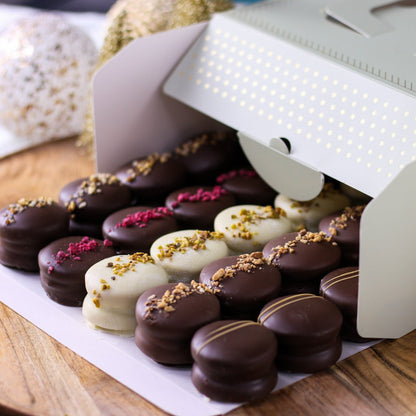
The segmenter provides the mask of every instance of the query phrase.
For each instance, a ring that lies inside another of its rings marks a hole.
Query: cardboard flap
[[[367,206],[361,219],[360,240],[360,265],[357,331],[364,337],[387,338],[397,338],[406,334],[416,328],[416,257],[413,252],[414,248],[413,236],[416,232],[415,210],[416,204],[416,163],[412,163],[404,168],[400,173],[382,193]]]
[[[324,177],[322,173],[310,167],[296,161],[291,158],[287,149],[283,143],[277,138],[271,140],[269,146],[264,145],[254,139],[239,131],[238,135],[241,146],[250,162],[265,182],[275,189],[279,189],[281,193],[293,199],[300,201],[307,201],[312,199],[317,196],[322,189],[324,182]]]
[[[143,157],[154,152],[164,152],[172,150],[175,146],[204,131],[222,128],[221,124],[184,105],[164,95],[162,91],[162,86],[169,73],[189,47],[205,28],[206,23],[200,23],[191,26],[160,33],[134,40],[102,67],[95,75],[93,84],[94,116],[96,143],[96,156],[97,170],[103,172],[111,172],[135,158]],[[155,51],[164,51],[156,54]]]

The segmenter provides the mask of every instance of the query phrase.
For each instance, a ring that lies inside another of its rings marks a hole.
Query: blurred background
[[[3,0],[5,1],[0,1],[0,3],[16,6],[23,6],[36,8],[43,9],[67,11],[80,12],[88,11],[92,11],[102,13],[106,13],[109,9],[115,2],[115,0]]]

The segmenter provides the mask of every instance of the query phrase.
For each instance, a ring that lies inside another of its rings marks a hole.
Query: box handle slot
[[[317,196],[322,189],[324,182],[324,175],[315,169],[296,160],[290,152],[291,150],[290,141],[285,138],[272,138],[269,142],[268,146],[242,132],[237,132],[241,146],[249,161],[263,179],[273,188],[277,191],[293,199],[300,201],[305,201],[310,200]]]
[[[392,0],[349,0],[337,4],[333,4],[324,8],[324,13],[328,16],[366,37],[369,38],[394,30],[389,24],[379,19],[372,14],[372,10],[378,8],[392,4]]]

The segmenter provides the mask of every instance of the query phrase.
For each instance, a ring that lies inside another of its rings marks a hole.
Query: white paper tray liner
[[[207,416],[227,413],[242,404],[224,404],[209,400],[195,389],[191,381],[189,368],[168,367],[157,364],[144,355],[136,346],[132,337],[123,337],[94,330],[88,327],[83,318],[80,307],[68,307],[55,303],[48,298],[41,286],[38,274],[17,271],[0,265],[2,288],[0,292],[0,300],[15,311],[67,347],[161,409],[174,415],[188,416]],[[371,346],[374,342],[358,344],[344,342],[341,360]],[[307,374],[299,374],[295,375],[280,373],[276,390],[289,385],[307,376]]]

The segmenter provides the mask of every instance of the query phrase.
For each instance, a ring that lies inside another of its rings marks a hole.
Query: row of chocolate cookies
[[[297,224],[289,220],[285,211],[279,207],[252,205],[234,205],[221,210],[222,206],[217,204],[217,197],[221,198],[221,191],[205,191],[201,189],[194,194],[190,193],[178,193],[179,197],[169,204],[174,208],[178,205],[186,208],[189,212],[204,213],[204,217],[210,217],[211,226],[204,229],[213,229],[221,235],[231,254],[241,254],[263,249],[266,243],[287,233],[294,230]],[[166,207],[131,207],[110,215],[104,222],[103,231],[104,236],[114,242],[116,248],[122,253],[141,251],[151,252],[154,257],[158,257],[163,262],[174,263],[174,259],[184,250],[178,239],[190,238],[192,233],[196,234],[197,228],[190,227],[185,234],[176,230],[185,228],[184,221],[177,221],[178,217],[173,210]],[[348,209],[353,212],[358,222],[349,226],[343,225],[343,229],[338,235],[347,234],[351,235],[350,242],[341,243],[342,251],[348,250],[351,256],[358,258],[359,220],[358,208]],[[210,216],[206,215],[208,205],[212,208]],[[182,250],[172,250],[176,244]],[[196,220],[192,219],[188,226],[193,225]],[[315,292],[319,283],[315,280]],[[338,229],[342,221],[338,220]],[[318,218],[323,218],[325,211]],[[189,280],[197,277],[191,276]],[[340,215],[345,216],[342,211]]]
[[[202,134],[187,141],[169,153],[148,155],[144,158],[134,160],[121,167],[112,174],[99,174],[73,181],[62,188],[59,199],[60,203],[68,208],[71,214],[70,233],[76,235],[87,235],[102,239],[102,224],[108,215],[122,209],[127,209],[131,206],[138,206],[138,210],[145,210],[165,206],[171,210],[180,228],[212,229],[213,218],[220,210],[239,202],[262,204],[266,201],[271,204],[276,194],[248,165],[234,133],[226,132]],[[123,213],[127,215],[135,212],[133,209]],[[121,222],[115,218],[115,224]],[[106,229],[112,226],[112,221]]]
[[[160,204],[170,192],[188,185],[215,185],[215,178],[229,168],[242,165],[246,160],[238,143],[235,133],[231,132],[213,132],[199,135],[185,142],[168,153],[160,154],[155,153],[143,158],[135,159],[127,163],[116,170],[115,175],[132,191],[136,204]]]

